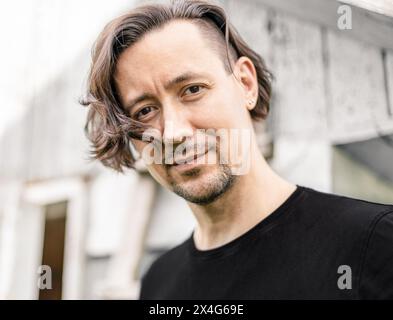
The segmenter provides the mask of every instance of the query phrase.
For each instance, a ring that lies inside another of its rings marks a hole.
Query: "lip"
[[[209,150],[202,154],[196,155],[182,159],[177,159],[177,162],[181,162],[182,163],[178,163],[174,162],[174,164],[170,165],[170,168],[174,168],[176,170],[181,172],[185,171],[190,170],[196,167],[205,164],[203,163],[197,163],[197,159],[207,154]]]
[[[199,154],[197,154],[193,155],[193,156],[181,159],[176,159],[175,163],[173,164],[175,165],[179,165],[186,164],[192,161],[194,161],[199,158],[205,155],[206,153],[206,152],[202,154],[197,155]],[[182,163],[177,163],[177,162],[181,162]]]

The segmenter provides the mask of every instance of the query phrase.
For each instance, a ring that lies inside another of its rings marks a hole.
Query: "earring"
[[[254,104],[254,100],[252,99],[251,98],[248,102],[249,105],[253,105]]]

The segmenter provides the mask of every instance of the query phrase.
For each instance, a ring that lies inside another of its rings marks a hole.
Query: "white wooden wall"
[[[6,179],[39,180],[54,177],[83,174],[92,168],[87,163],[87,142],[83,133],[86,111],[78,103],[78,99],[83,92],[83,86],[90,62],[90,49],[98,33],[110,19],[132,6],[135,1],[129,0],[117,0],[109,2],[104,0],[88,0],[84,1],[72,0],[37,0],[31,3],[22,0],[3,1],[2,6],[7,9],[0,12],[1,37],[8,49],[0,52],[0,65],[2,72],[0,76],[0,96],[2,100],[0,127],[0,181]]]

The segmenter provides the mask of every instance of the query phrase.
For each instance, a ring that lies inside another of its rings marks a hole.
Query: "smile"
[[[202,157],[206,155],[210,150],[208,150],[204,153],[198,154],[196,154],[192,156],[180,158],[176,158],[173,164],[169,165],[169,169],[172,169],[180,173],[184,173],[204,164],[204,162],[197,163],[197,159]]]
[[[197,154],[188,157],[180,158],[175,159],[174,164],[172,164],[176,166],[179,165],[186,164],[194,162],[194,161],[203,156],[208,152],[204,152],[206,153]]]

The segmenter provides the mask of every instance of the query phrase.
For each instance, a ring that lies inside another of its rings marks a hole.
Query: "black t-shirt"
[[[140,299],[389,299],[393,299],[393,205],[385,205],[322,192],[298,185],[296,189],[283,204],[268,216],[241,236],[217,248],[201,251],[195,247],[192,234],[186,241],[162,255],[155,261],[142,279]]]

